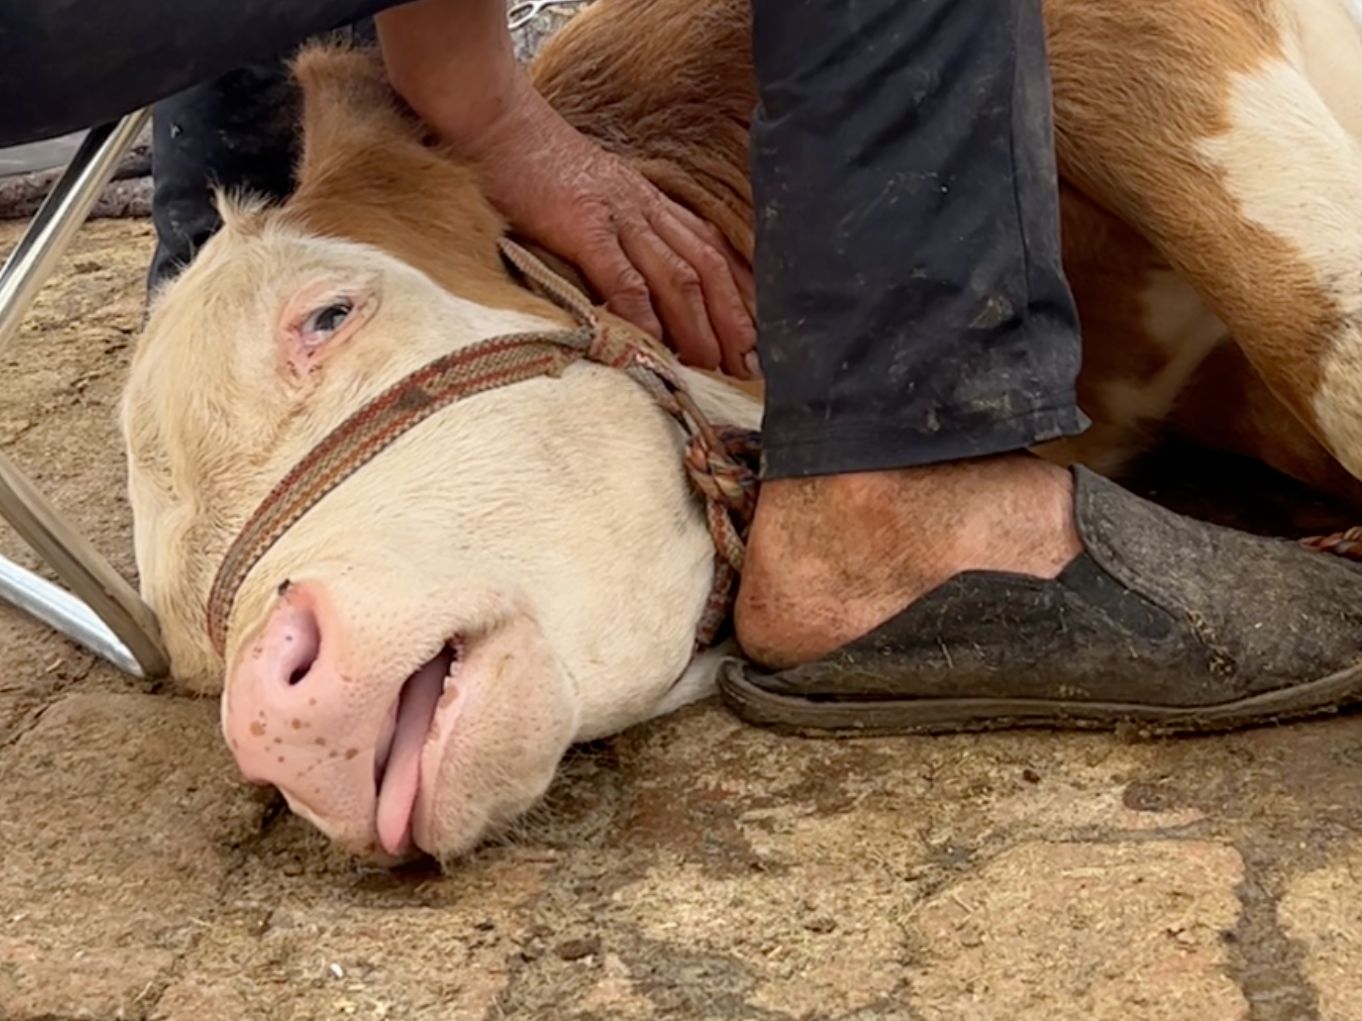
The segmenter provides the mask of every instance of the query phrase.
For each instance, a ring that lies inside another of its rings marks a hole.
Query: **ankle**
[[[924,594],[965,569],[1004,570],[1053,578],[1082,549],[1073,524],[1071,475],[1029,455],[1012,455],[897,471],[774,481],[763,489],[749,544],[747,564],[735,612],[737,634],[748,656],[775,668],[818,657],[878,626]]]

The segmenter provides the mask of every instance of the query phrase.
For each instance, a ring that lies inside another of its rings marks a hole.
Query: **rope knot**
[[[735,571],[740,571],[744,560],[745,544],[755,510],[759,481],[755,467],[758,456],[756,434],[730,429],[718,433],[719,446],[713,446],[701,432],[692,435],[687,445],[684,462],[691,483],[705,501],[707,522],[719,556]]]

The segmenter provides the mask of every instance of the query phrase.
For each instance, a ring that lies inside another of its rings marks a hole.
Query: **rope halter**
[[[346,419],[313,448],[274,486],[230,545],[211,586],[206,607],[207,630],[217,654],[225,655],[228,622],[241,585],[258,562],[300,519],[338,485],[418,423],[459,400],[534,378],[560,376],[569,366],[583,359],[624,372],[681,426],[687,440],[682,461],[694,491],[702,499],[716,554],[714,583],[697,629],[697,649],[713,645],[723,629],[732,603],[757,496],[757,437],[754,432],[713,426],[699,408],[670,359],[656,353],[628,331],[602,325],[588,298],[512,241],[500,241],[502,255],[536,291],[569,312],[578,323],[573,329],[524,332],[497,336],[441,356],[397,382]]]

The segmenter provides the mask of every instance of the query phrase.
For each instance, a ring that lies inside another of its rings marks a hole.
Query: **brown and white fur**
[[[250,511],[299,456],[369,397],[433,357],[503,331],[562,322],[561,312],[514,284],[496,254],[503,225],[481,195],[473,172],[430,147],[394,103],[372,57],[320,48],[297,62],[306,100],[298,191],[282,208],[229,205],[224,229],[156,303],[135,359],[123,407],[142,590],[161,619],[177,675],[200,691],[224,690],[224,726],[239,760],[280,785],[295,808],[356,853],[376,854],[374,779],[404,686],[456,637],[463,651],[431,720],[411,829],[418,847],[448,857],[522,811],[544,791],[566,746],[662,713],[708,690],[713,664],[692,659],[691,644],[712,571],[705,525],[685,489],[675,428],[628,380],[591,365],[458,404],[418,427],[325,499],[247,577],[230,624],[226,663],[213,652],[202,627],[205,594],[224,551]],[[1080,398],[1094,429],[1041,453],[1114,473],[1163,430],[1253,458],[1362,508],[1362,21],[1352,0],[1051,0],[1046,6],[1062,193],[1064,253],[1085,333]],[[742,254],[753,250],[746,133],[754,99],[746,0],[600,0],[554,38],[535,66],[536,83],[574,125],[627,157],[675,199],[715,225]],[[303,613],[326,616],[317,663],[328,679],[316,703],[258,703],[258,663],[276,654],[271,636]],[[753,426],[760,405],[737,389],[702,373],[687,374],[714,417]],[[318,349],[303,342],[307,313],[341,295],[356,313]],[[287,579],[312,602],[303,607],[278,588]]]

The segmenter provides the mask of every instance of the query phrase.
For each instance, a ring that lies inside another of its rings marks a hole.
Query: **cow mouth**
[[[377,745],[374,767],[376,798],[375,824],[380,845],[390,855],[401,857],[409,854],[413,846],[412,830],[417,799],[421,788],[421,762],[423,750],[431,733],[443,696],[452,689],[459,673],[462,657],[461,642],[446,642],[439,653],[416,670],[402,685],[383,736]]]

